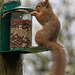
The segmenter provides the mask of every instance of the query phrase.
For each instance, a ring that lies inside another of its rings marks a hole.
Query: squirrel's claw
[[[36,16],[36,12],[29,13],[32,15],[30,16]]]

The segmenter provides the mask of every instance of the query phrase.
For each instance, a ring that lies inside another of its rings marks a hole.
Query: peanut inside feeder
[[[24,12],[18,11],[20,12],[17,11],[15,12],[14,13],[13,11],[11,20],[10,33],[10,48],[18,48],[16,47],[22,48],[22,47],[26,48],[31,46],[31,41],[32,43],[31,39],[32,41],[32,26],[31,15]]]

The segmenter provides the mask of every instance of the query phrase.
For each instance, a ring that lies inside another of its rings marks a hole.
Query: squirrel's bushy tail
[[[52,56],[53,62],[53,63],[51,71],[51,74],[49,75],[64,75],[65,71],[66,62],[66,58],[65,51],[64,51],[62,46],[59,46],[61,45],[56,43],[56,42],[51,42],[46,45],[51,47]]]

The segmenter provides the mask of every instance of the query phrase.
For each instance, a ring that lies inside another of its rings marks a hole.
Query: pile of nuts
[[[32,24],[31,20],[27,20],[17,19],[12,19],[11,21],[10,34],[10,48],[18,47],[22,47],[26,48],[31,46],[32,34]]]

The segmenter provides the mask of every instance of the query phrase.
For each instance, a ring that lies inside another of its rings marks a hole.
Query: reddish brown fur
[[[38,6],[35,7],[35,11],[38,11],[36,12],[32,12],[31,15],[37,17],[35,18],[39,21],[38,22],[44,27],[36,33],[35,40],[39,47],[40,46],[50,46],[52,51],[54,64],[53,65],[53,69],[51,73],[51,75],[64,75],[65,67],[66,64],[66,60],[65,53],[63,49],[60,45],[55,42],[57,42],[57,38],[60,30],[60,23],[58,19],[55,15],[52,9],[52,7],[48,0],[44,0],[46,1],[42,1],[36,5]]]
[[[61,46],[58,44],[54,42],[51,42],[47,44],[47,46],[51,46],[52,53],[53,57],[54,64],[52,65],[51,74],[49,75],[64,75],[65,71],[66,60],[66,56],[64,51],[62,47],[63,46]]]

